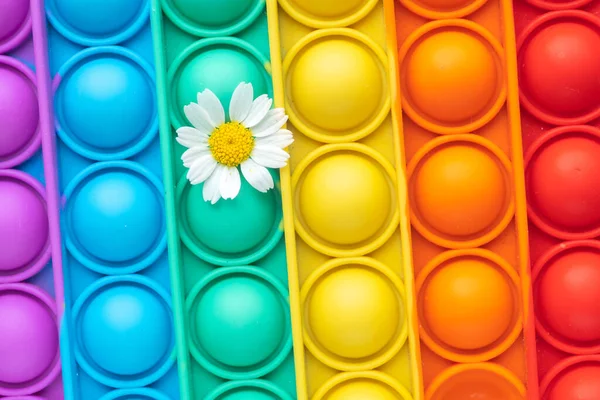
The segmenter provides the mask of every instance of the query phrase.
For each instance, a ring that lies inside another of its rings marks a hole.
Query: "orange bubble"
[[[453,260],[433,272],[422,291],[423,301],[423,318],[434,336],[448,345],[459,349],[470,350],[482,348],[491,345],[507,332],[513,320],[515,309],[514,299],[511,286],[505,275],[487,260],[471,258]]]
[[[426,156],[414,173],[412,198],[418,214],[429,226],[445,235],[464,237],[480,234],[494,225],[506,210],[507,187],[504,173],[498,163],[481,147],[465,143],[449,145],[435,150],[430,156]]]
[[[430,35],[419,43],[407,60],[405,82],[407,94],[414,104],[414,107],[432,119],[445,123],[459,123],[471,120],[487,110],[495,99],[498,85],[498,73],[495,59],[489,47],[473,33],[462,31],[445,31]]]

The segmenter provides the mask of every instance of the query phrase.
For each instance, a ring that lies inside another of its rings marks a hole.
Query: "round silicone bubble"
[[[590,239],[600,235],[600,176],[597,172],[600,167],[600,129],[590,126],[570,126],[556,128],[547,132],[532,144],[525,155],[525,173],[528,198],[528,212],[530,220],[540,229],[551,236],[567,240]]]
[[[576,356],[565,358],[553,366],[547,373],[541,381],[540,386],[541,400],[564,400],[595,399],[600,397],[600,381],[597,376],[600,376],[600,356],[596,355],[590,355],[588,356]]]
[[[214,205],[203,200],[203,185],[191,185],[184,175],[178,184],[177,191],[181,239],[189,250],[203,260],[215,265],[226,266],[247,265],[266,256],[279,242],[283,236],[281,198],[279,187],[264,193],[257,191],[243,178],[238,196],[232,200],[220,200]],[[270,171],[276,181],[276,172]]]
[[[287,290],[277,278],[262,270],[255,267],[229,267],[214,270],[193,287],[186,302],[189,323],[190,349],[193,356],[202,367],[219,377],[232,380],[259,378],[275,370],[289,355],[292,345],[290,316]]]
[[[296,168],[292,178],[295,209],[295,224],[297,232],[308,245],[319,252],[334,257],[350,257],[361,256],[372,252],[383,245],[396,231],[399,221],[399,214],[397,203],[395,169],[380,153],[364,145],[356,143],[324,145],[312,152],[301,161]]]
[[[58,326],[55,305],[53,299],[44,291],[33,285],[22,283],[0,284],[0,352],[3,356],[0,366],[0,396],[23,396],[38,392],[46,387],[56,379],[60,371]]]
[[[314,28],[335,28],[348,26],[357,22],[364,18],[374,9],[378,2],[377,0],[330,0],[325,2],[320,0],[280,0],[279,3],[283,10],[291,17],[304,25]]]
[[[422,269],[416,280],[416,287],[421,337],[425,345],[441,357],[455,362],[466,363],[488,361],[500,355],[510,348],[520,335],[522,328],[522,317],[519,292],[520,280],[514,268],[495,253],[482,249],[446,251],[435,258]]]
[[[487,0],[399,0],[401,4],[414,13],[427,19],[436,20],[462,18],[472,14],[486,4]]]
[[[265,0],[222,0],[218,1],[208,0],[162,0],[163,11],[176,26],[193,35],[204,37],[231,36],[249,27],[263,12],[265,8]]]
[[[48,0],[45,5],[48,18],[53,27],[63,36],[75,43],[85,46],[115,45],[133,37],[145,25],[149,23],[150,2],[143,0],[89,0],[85,1],[77,0]]]
[[[129,158],[146,148],[156,135],[158,127],[158,117],[154,87],[154,76],[150,65],[140,57],[130,50],[122,47],[97,47],[81,51],[67,61],[60,69],[54,79],[56,123],[58,135],[69,148],[86,158],[103,161]]]
[[[75,357],[82,369],[94,379],[107,386],[118,388],[132,388],[149,385],[164,376],[175,363],[175,341],[173,329],[173,316],[170,303],[170,296],[159,284],[143,276],[136,275],[101,278],[86,288],[77,300],[73,308],[73,318],[75,326]]]
[[[128,161],[113,161],[93,164],[81,172],[70,182],[65,191],[66,204],[64,214],[64,226],[66,247],[71,254],[87,268],[105,275],[136,273],[152,264],[166,250],[166,228],[164,210],[163,188],[161,182],[150,172],[139,164]]]
[[[366,371],[364,372],[351,372],[339,373],[335,375],[318,389],[312,400],[360,400],[369,399],[392,400],[413,400],[409,391],[397,381],[385,373],[378,371]]]
[[[503,151],[488,140],[472,134],[441,136],[427,143],[414,155],[407,168],[411,221],[416,230],[428,240],[443,247],[450,248],[466,248],[477,247],[488,243],[497,237],[506,229],[514,215],[514,198],[511,180],[512,169],[510,161]]]
[[[581,8],[592,2],[592,0],[526,0],[526,2],[539,8],[546,10],[554,11],[561,10],[569,10],[574,9]]]
[[[19,164],[30,158],[39,148],[41,141],[39,129],[39,111],[35,76],[32,70],[14,58],[0,55],[0,96],[0,119],[2,123],[2,130],[0,130],[0,169],[10,168]]]
[[[24,281],[37,273],[50,261],[51,249],[49,239],[49,227],[44,188],[36,179],[23,172],[15,170],[0,170],[0,283]]]
[[[244,380],[240,381],[234,381],[228,382],[214,389],[204,400],[243,400],[247,399],[258,400],[292,400],[292,397],[283,390],[269,381],[263,380]]]
[[[517,46],[519,61],[519,77],[521,104],[535,117],[545,122],[555,125],[571,125],[584,124],[600,117],[600,54],[594,50],[600,47],[600,18],[589,12],[576,10],[548,12],[533,20],[522,32],[517,42]]]
[[[143,388],[139,389],[122,389],[113,391],[108,393],[99,399],[101,400],[170,400],[168,396],[156,390],[147,388]]]
[[[171,108],[170,112],[171,122],[175,128],[190,124],[183,112],[183,107],[191,102],[197,102],[197,94],[205,89],[213,91],[222,103],[227,115],[231,97],[236,87],[242,82],[247,82],[253,85],[255,97],[261,94],[267,94],[272,97],[271,77],[266,68],[269,64],[269,60],[253,46],[241,39],[230,37],[226,38],[210,38],[195,42],[184,50],[173,62],[168,73],[169,88],[171,88],[170,99]]]
[[[538,259],[532,270],[534,301],[536,312],[536,327],[539,335],[548,343],[558,349],[571,354],[597,354],[600,350],[600,295],[597,289],[600,282],[600,243],[594,240],[581,240],[561,243],[552,248]]]
[[[365,34],[349,29],[316,30],[305,36],[289,50],[283,63],[286,91],[286,109],[292,124],[304,134],[317,141],[328,143],[341,143],[362,139],[377,129],[389,115],[391,101],[389,90],[388,76],[386,71],[387,57],[383,49]]]
[[[385,265],[371,258],[361,257],[357,258],[340,258],[331,260],[315,270],[306,280],[301,290],[301,297],[304,325],[304,340],[308,349],[317,359],[336,370],[347,371],[369,370],[379,367],[393,358],[405,344],[408,333],[406,321],[406,308],[405,293],[402,281]]]
[[[0,14],[0,54],[6,53],[21,44],[29,34],[31,30],[30,2],[21,0],[0,0],[0,9],[2,9],[2,14]]]
[[[512,400],[526,400],[526,390],[524,384],[509,370],[497,364],[491,363],[473,363],[471,364],[458,364],[446,369],[434,378],[425,393],[425,400],[467,399],[474,398]]]
[[[402,90],[402,106],[408,117],[421,127],[438,134],[457,134],[474,131],[482,127],[494,119],[504,105],[506,98],[506,88],[503,50],[501,45],[491,33],[481,26],[469,20],[444,20],[427,23],[416,30],[409,36],[400,49],[400,83]]]

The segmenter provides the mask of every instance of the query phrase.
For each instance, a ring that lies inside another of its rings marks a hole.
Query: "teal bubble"
[[[174,6],[184,15],[195,22],[203,26],[212,27],[220,27],[234,23],[247,14],[256,0],[172,0]]]

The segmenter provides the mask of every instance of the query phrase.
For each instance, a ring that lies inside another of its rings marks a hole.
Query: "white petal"
[[[255,99],[247,117],[242,123],[245,127],[249,128],[253,127],[259,123],[264,119],[271,107],[273,102],[266,94],[264,94]]]
[[[203,189],[203,195],[204,201],[209,201],[214,205],[220,198],[220,187],[221,177],[222,173],[226,170],[226,167],[221,165],[217,165],[211,176],[205,181]]]
[[[280,148],[275,146],[269,145],[265,145],[267,146],[255,147],[250,157],[258,164],[268,168],[281,168],[285,166],[289,158],[289,154]]]
[[[195,161],[207,155],[211,157],[210,149],[206,146],[196,146],[187,150],[182,154],[181,159],[183,162],[184,166],[189,168]]]
[[[234,199],[239,193],[241,186],[241,181],[239,172],[236,167],[227,167],[225,171],[221,176],[220,188],[221,196],[225,199]]]
[[[281,148],[285,148],[292,144],[294,140],[292,132],[288,130],[283,129],[278,131],[278,132],[274,134],[269,136],[256,139],[256,146],[271,145],[276,146]]]
[[[190,122],[195,128],[204,133],[208,135],[213,131],[216,126],[211,123],[209,116],[206,110],[198,105],[197,103],[191,103],[184,107],[184,112],[186,116]]]
[[[241,122],[247,117],[250,110],[252,106],[253,98],[253,89],[252,84],[248,83],[242,82],[237,87],[233,93],[230,104],[229,111],[230,120],[236,122]]]
[[[196,185],[205,181],[209,178],[214,171],[217,165],[217,163],[212,156],[213,155],[208,154],[199,158],[191,164],[191,166],[187,174],[187,178],[192,185]]]
[[[241,169],[244,176],[247,181],[251,185],[257,190],[264,193],[269,190],[274,188],[274,182],[272,177],[268,170],[264,167],[258,164],[251,159],[249,159],[241,164]]]
[[[178,143],[185,147],[190,148],[195,146],[206,145],[208,141],[208,134],[199,130],[195,128],[189,127],[181,127],[176,131],[178,135],[176,139]]]
[[[283,109],[279,108],[270,110],[262,121],[252,128],[252,132],[255,137],[263,137],[271,135],[279,131],[286,122],[287,122],[288,118]]]
[[[220,101],[214,93],[210,89],[206,89],[202,92],[198,93],[197,97],[197,101],[200,106],[207,112],[211,122],[214,127],[219,126],[225,122],[225,114],[224,109]]]

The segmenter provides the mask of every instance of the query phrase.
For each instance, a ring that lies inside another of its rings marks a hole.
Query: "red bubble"
[[[568,137],[561,136],[542,147],[531,160],[528,167],[528,194],[533,211],[538,214],[552,226],[559,229],[579,232],[597,228],[600,223],[600,142],[592,136],[585,136],[581,135]]]
[[[538,281],[536,311],[551,331],[557,333],[570,341],[585,342],[600,340],[600,253],[594,249],[581,247],[573,250],[559,254],[547,264]]]
[[[575,118],[597,111],[600,104],[600,36],[598,28],[583,21],[573,22],[559,22],[545,25],[526,39],[520,58],[520,79],[525,93],[531,102],[540,109],[560,117]]]
[[[600,399],[600,365],[582,365],[572,368],[558,377],[555,382],[551,387],[545,400],[596,400]]]

